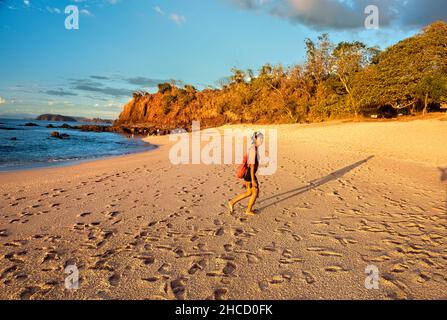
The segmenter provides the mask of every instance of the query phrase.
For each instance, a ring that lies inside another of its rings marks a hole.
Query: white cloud
[[[23,1],[26,6],[29,7],[30,5],[30,1],[29,0],[25,0]]]
[[[171,15],[170,13],[169,19],[175,23],[179,25],[180,25],[186,22],[186,18],[182,15],[176,14],[177,13],[172,13]]]
[[[81,14],[86,16],[93,17],[94,15],[87,9],[81,9],[80,12]]]
[[[60,9],[53,7],[48,7],[47,5],[46,10],[49,12],[53,14],[60,14],[62,13]]]
[[[260,10],[278,17],[297,22],[318,30],[335,29],[339,30],[364,28],[365,14],[365,8],[370,5],[374,5],[379,8],[380,16],[380,27],[391,27],[395,25],[405,27],[419,27],[430,23],[436,20],[445,20],[447,8],[447,1],[443,0],[426,0],[424,1],[416,0],[331,0],[226,0],[246,10]]]
[[[184,24],[186,21],[186,17],[182,15],[175,13],[171,13],[167,18],[178,25]],[[161,16],[165,16],[167,14],[158,6],[156,6],[153,8],[156,13]]]
[[[0,97],[0,105],[3,104],[7,103],[6,102],[6,98],[5,100],[3,97]]]
[[[155,6],[157,7],[154,7],[154,9],[157,13],[161,15],[165,15],[165,13],[159,6]]]

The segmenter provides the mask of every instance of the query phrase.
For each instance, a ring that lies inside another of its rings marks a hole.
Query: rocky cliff
[[[147,134],[157,130],[164,131],[180,128],[188,130],[193,120],[201,121],[202,127],[216,126],[224,123],[224,118],[216,112],[212,112],[209,107],[211,94],[210,90],[199,92],[192,87],[180,88],[166,84],[167,87],[161,87],[159,92],[153,94],[147,93],[135,93],[132,98],[124,107],[119,117],[114,123],[114,127],[129,128],[131,132]]]

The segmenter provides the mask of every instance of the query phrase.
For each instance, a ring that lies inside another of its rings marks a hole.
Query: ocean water
[[[121,134],[113,133],[82,132],[78,130],[54,128],[46,128],[47,125],[60,126],[65,122],[60,122],[29,120],[0,119],[0,171],[9,171],[13,170],[62,165],[87,160],[133,153],[149,150],[153,147],[137,138],[129,138]],[[67,139],[58,139],[50,137],[52,131],[57,131],[61,134],[67,134],[71,136]],[[28,127],[23,125],[30,122],[39,125],[38,127]],[[79,122],[66,122],[70,125],[79,125],[84,124]]]

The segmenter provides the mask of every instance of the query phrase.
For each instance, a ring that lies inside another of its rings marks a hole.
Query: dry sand
[[[236,214],[230,215],[223,204],[242,190],[235,176],[235,166],[171,165],[168,159],[170,144],[165,136],[148,139],[161,147],[153,151],[70,166],[0,174],[0,298],[7,299],[221,299],[412,299],[447,299],[446,193],[447,181],[442,182],[439,167],[447,167],[447,122],[436,120],[421,121],[299,126],[271,126],[279,130],[278,172],[274,176],[260,177],[261,191],[257,216],[246,218],[243,205],[236,206]],[[79,290],[64,290],[64,266],[76,263],[81,278]],[[378,266],[380,274],[379,290],[365,289],[365,268],[369,265]]]

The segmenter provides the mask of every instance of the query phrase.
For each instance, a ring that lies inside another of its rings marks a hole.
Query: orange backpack
[[[242,164],[240,164],[237,170],[237,178],[242,179],[243,179],[247,171],[248,167],[247,163],[248,161],[248,156],[246,153],[243,158],[243,160]]]

